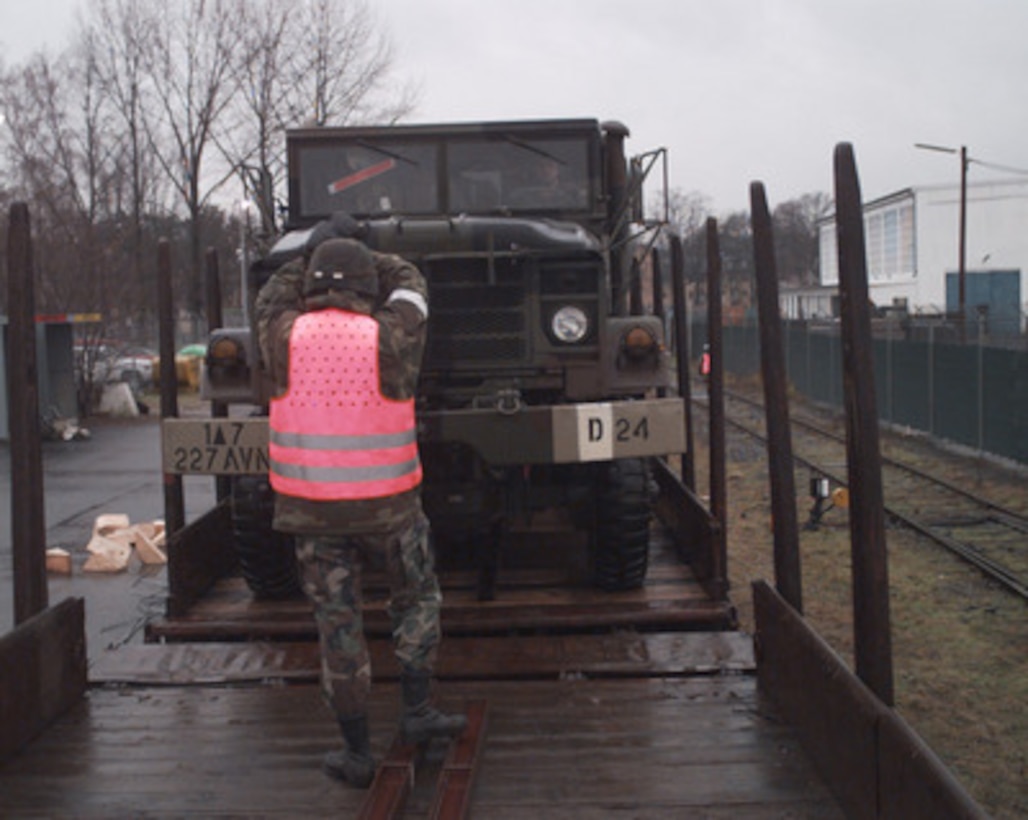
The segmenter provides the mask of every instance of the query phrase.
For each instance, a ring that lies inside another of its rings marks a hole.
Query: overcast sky
[[[958,157],[914,149],[914,142],[967,147],[971,158],[1028,171],[1028,1],[1020,0],[376,0],[370,6],[394,44],[396,73],[421,87],[420,105],[412,120],[431,121],[579,116],[621,120],[631,129],[631,152],[668,147],[672,187],[707,194],[716,213],[748,208],[750,181],[764,181],[770,205],[816,190],[832,193],[832,149],[841,140],[854,144],[865,202],[911,185],[958,182]],[[8,66],[38,48],[61,49],[71,30],[74,9],[84,6],[81,0],[0,0],[0,43]],[[970,181],[999,175],[972,164]]]

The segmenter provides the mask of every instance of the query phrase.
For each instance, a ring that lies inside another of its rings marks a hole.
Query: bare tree
[[[777,267],[781,281],[794,285],[809,285],[818,282],[818,246],[817,223],[833,209],[830,197],[823,193],[811,193],[782,203],[775,208],[772,216]],[[749,216],[745,211],[721,215],[718,221],[726,300],[731,308],[743,309],[748,305],[754,274],[752,252],[752,233]],[[706,270],[705,223],[708,213],[706,197],[698,193],[683,194],[676,190],[670,196],[672,221],[679,229],[683,238],[685,268],[688,280],[696,283],[701,304],[704,300]]]
[[[118,279],[100,275],[106,268],[103,258],[106,251],[98,225],[110,215],[110,191],[118,187],[118,140],[102,102],[91,41],[83,41],[78,49],[54,61],[40,53],[20,69],[7,74],[0,88],[7,129],[5,147],[12,181],[19,194],[36,205],[37,233],[49,234],[50,242],[39,243],[35,257],[39,278],[38,298],[42,309],[52,311],[102,311],[113,302]],[[75,277],[64,277],[64,270],[74,270]]]
[[[79,36],[94,41],[98,73],[112,113],[124,126],[122,162],[126,167],[128,210],[131,216],[131,239],[132,281],[140,287],[140,294],[145,293],[149,278],[146,273],[152,266],[144,255],[144,216],[161,208],[162,196],[153,152],[147,151],[144,115],[148,103],[146,79],[143,69],[148,48],[148,23],[138,0],[94,0],[90,21]],[[119,213],[126,207],[119,199]]]
[[[275,231],[274,182],[284,176],[285,161],[283,131],[290,123],[285,119],[289,98],[296,93],[286,80],[288,65],[295,49],[293,3],[240,3],[240,37],[233,67],[236,93],[223,119],[216,138],[221,157],[238,174],[243,186],[243,197],[254,200],[261,208],[261,234],[269,236]]]
[[[669,220],[683,240],[683,260],[685,276],[687,281],[700,283],[704,282],[706,257],[704,227],[706,219],[710,213],[708,196],[696,191],[685,193],[678,189],[672,189],[669,194]]]
[[[347,123],[372,119],[389,122],[412,110],[413,93],[389,82],[391,49],[362,0],[91,0],[73,45],[56,60],[39,54],[21,66],[0,72],[0,94],[5,116],[0,135],[8,184],[2,195],[25,198],[33,209],[43,283],[40,293],[52,310],[138,313],[153,302],[148,276],[153,266],[153,232],[170,231],[176,244],[183,233],[174,211],[188,218],[188,250],[174,258],[188,261],[184,303],[196,319],[200,315],[201,248],[225,238],[207,233],[238,229],[238,223],[214,213],[227,181],[246,174],[245,193],[263,202],[271,196],[254,196],[284,182],[284,129],[306,123]],[[271,231],[271,209],[261,222]]]
[[[364,0],[308,0],[300,6],[295,21],[296,47],[289,67],[291,76],[286,80],[301,92],[291,99],[286,120],[287,124],[344,125],[354,122],[393,122],[409,113],[413,105],[413,91],[401,88],[397,99],[383,99],[383,86],[392,67],[392,47],[389,38],[379,29]]]
[[[284,187],[285,129],[302,125],[346,124],[353,122],[394,122],[412,111],[416,94],[412,88],[387,82],[392,76],[392,50],[388,37],[381,31],[364,0],[308,0],[298,3],[287,0],[265,0],[261,2],[244,2],[238,7],[240,36],[235,73],[237,94],[218,131],[218,143],[225,161],[238,171],[244,183],[244,193],[261,204],[263,232],[270,233],[274,222],[271,190]]]
[[[707,217],[710,213],[710,198],[698,190],[685,193],[678,189],[672,189],[669,195],[669,217],[670,221],[682,235],[690,234],[703,227]]]
[[[86,36],[56,61],[39,53],[21,68],[8,73],[0,84],[5,120],[5,149],[11,181],[19,196],[33,204],[36,241],[34,257],[37,275],[37,308],[44,313],[95,313],[100,319],[79,326],[79,401],[81,413],[89,413],[96,356],[100,342],[125,306],[131,304],[119,264],[121,239],[115,214],[118,191],[123,187],[120,162],[121,140],[104,100],[96,59],[96,42]]]
[[[201,210],[230,175],[221,174],[210,180],[204,176],[206,151],[211,146],[216,123],[231,99],[232,48],[236,35],[232,10],[235,5],[227,0],[184,0],[170,4],[157,0],[139,0],[138,9],[150,34],[143,60],[142,69],[153,96],[153,106],[146,109],[143,117],[148,143],[161,165],[167,179],[186,209],[190,226],[189,267],[186,284],[186,305],[194,320],[199,320],[202,303],[201,269],[202,261]]]
[[[776,260],[781,280],[796,285],[811,285],[819,282],[818,265],[819,255],[817,225],[820,219],[828,215],[833,207],[831,198],[826,193],[812,193],[782,203],[775,208],[772,216],[775,235]]]

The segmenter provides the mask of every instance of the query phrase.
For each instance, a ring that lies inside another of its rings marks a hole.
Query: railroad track
[[[932,463],[918,464],[892,457],[882,456],[882,479],[886,514],[896,522],[915,530],[973,565],[1012,593],[1028,600],[1028,517],[943,478]],[[789,411],[794,460],[810,470],[812,477],[824,477],[841,488],[847,485],[845,436],[811,419],[804,418]],[[726,391],[726,423],[766,443],[763,403],[745,395]]]

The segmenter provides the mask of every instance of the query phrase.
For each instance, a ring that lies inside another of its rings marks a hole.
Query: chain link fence
[[[985,315],[961,328],[950,321],[918,316],[888,316],[874,320],[874,359],[877,408],[882,422],[909,428],[981,452],[1028,465],[1028,341],[1023,314],[1016,331],[998,332]],[[842,408],[843,401],[841,337],[838,321],[784,321],[782,335],[789,381],[796,390],[814,400]],[[723,328],[725,371],[743,376],[760,372],[759,332],[755,320]],[[692,327],[692,351],[698,355],[706,339],[706,325],[700,322]]]

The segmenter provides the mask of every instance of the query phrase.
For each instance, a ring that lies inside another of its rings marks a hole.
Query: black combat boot
[[[345,749],[329,751],[323,758],[323,769],[329,776],[359,788],[368,788],[374,779],[375,763],[370,751],[370,737],[368,719],[366,715],[356,717],[338,720],[345,744]]]
[[[400,724],[400,732],[404,742],[415,744],[422,743],[438,737],[455,737],[461,734],[467,726],[467,718],[463,715],[447,715],[434,708],[430,703],[430,687],[431,677],[429,672],[404,669],[401,679],[403,703],[403,712]]]

